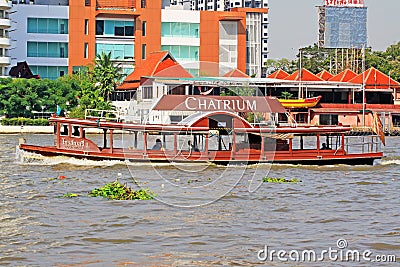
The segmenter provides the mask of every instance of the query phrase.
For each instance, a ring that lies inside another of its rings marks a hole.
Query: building
[[[15,66],[19,62],[27,61],[34,74],[38,74],[43,78],[54,79],[68,73],[80,70],[92,64],[96,56],[103,52],[110,53],[113,60],[120,63],[126,75],[131,73],[135,66],[139,66],[151,52],[169,50],[174,57],[194,75],[199,75],[202,69],[201,62],[217,63],[218,69],[213,70],[215,76],[224,74],[227,69],[238,69],[251,75],[261,76],[261,44],[262,30],[260,24],[263,15],[269,10],[265,8],[234,8],[229,11],[213,11],[193,10],[185,7],[189,4],[186,0],[180,5],[173,5],[167,0],[117,0],[113,1],[99,0],[72,1],[64,0],[36,0],[34,1],[13,1],[11,20],[11,65]]]
[[[268,0],[189,0],[172,0],[163,2],[166,7],[168,1],[171,7],[181,6],[185,9],[215,11],[228,11],[242,8],[249,9],[246,16],[247,52],[246,73],[251,76],[260,77],[263,75],[263,67],[268,58],[268,23],[269,25],[268,16],[268,12],[264,11],[268,9]]]
[[[319,22],[318,37],[318,46],[321,48],[331,49],[331,61],[332,71],[336,74],[348,68],[356,72],[363,72],[362,68],[363,54],[362,49],[367,47],[367,8],[364,4],[364,0],[348,0],[344,1],[334,0],[324,0],[324,5],[318,7]]]
[[[10,46],[9,29],[11,25],[11,21],[9,18],[10,3],[8,1],[4,0],[0,0],[0,77],[8,76],[7,75],[7,71],[9,67],[10,63],[9,48]]]
[[[42,78],[55,79],[68,73],[69,39],[69,15],[68,0],[37,0],[35,3],[26,1],[13,1],[10,14],[11,24],[10,36],[11,42],[11,48],[9,53],[11,58],[11,66],[16,66],[18,62],[22,62],[26,61],[34,74],[38,74]]]

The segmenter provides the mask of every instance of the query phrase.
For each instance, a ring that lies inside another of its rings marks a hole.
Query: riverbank
[[[48,134],[53,134],[53,130],[54,130],[53,126],[6,126],[0,125],[0,134],[16,134],[29,133]]]
[[[0,125],[0,134],[53,134],[54,128],[53,126],[8,126]],[[91,134],[98,134],[103,133],[103,130],[95,128],[88,128],[87,130],[86,128],[86,133]]]

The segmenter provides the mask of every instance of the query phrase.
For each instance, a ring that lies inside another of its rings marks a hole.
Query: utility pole
[[[363,44],[362,49],[362,94],[363,92],[362,97],[363,98],[362,105],[362,126],[364,129],[365,125],[365,104],[366,106],[365,99],[365,86],[364,82],[365,76],[365,49]]]

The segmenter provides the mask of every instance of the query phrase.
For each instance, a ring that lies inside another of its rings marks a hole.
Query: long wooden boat
[[[350,131],[350,127],[340,126],[303,126],[299,127],[285,126],[255,126],[233,112],[221,111],[212,111],[196,113],[184,119],[178,124],[165,125],[159,124],[141,124],[100,120],[80,119],[57,117],[49,118],[55,129],[54,140],[54,145],[43,146],[34,144],[21,143],[18,148],[25,152],[31,152],[46,156],[66,156],[96,160],[126,160],[140,162],[196,162],[200,163],[211,162],[224,165],[231,164],[277,163],[324,165],[329,164],[373,164],[374,160],[380,159],[383,155],[380,149],[380,142],[377,136],[357,137],[345,135]],[[99,129],[103,132],[102,136],[87,134],[88,129]],[[158,143],[157,147],[152,145]]]
[[[286,108],[308,108],[316,106],[322,97],[323,96],[318,96],[316,97],[300,99],[279,99],[279,102]]]

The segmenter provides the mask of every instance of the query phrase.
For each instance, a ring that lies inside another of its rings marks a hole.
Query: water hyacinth
[[[106,185],[100,188],[97,188],[89,192],[89,196],[98,197],[98,196],[114,200],[149,200],[155,197],[154,193],[147,189],[132,190],[131,188],[127,186],[127,183],[122,184],[116,179],[114,182],[106,184]]]
[[[264,182],[275,183],[296,183],[301,182],[301,181],[295,178],[291,179],[286,179],[282,177],[280,178],[265,177],[261,180]]]

